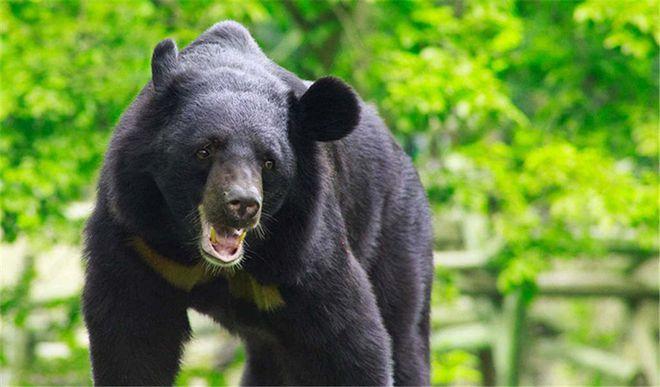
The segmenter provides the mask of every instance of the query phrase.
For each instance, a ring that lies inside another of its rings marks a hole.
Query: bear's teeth
[[[210,239],[212,243],[217,243],[217,235],[214,227],[211,227],[210,232]]]

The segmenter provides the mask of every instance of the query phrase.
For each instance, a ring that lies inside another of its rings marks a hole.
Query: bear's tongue
[[[243,230],[222,226],[212,226],[210,232],[210,239],[211,245],[221,258],[227,258],[226,261],[231,261],[241,245],[244,235]]]

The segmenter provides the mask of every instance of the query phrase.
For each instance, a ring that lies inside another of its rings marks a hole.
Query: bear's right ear
[[[174,41],[168,38],[160,42],[155,48],[153,52],[151,64],[152,70],[152,81],[156,91],[161,91],[167,87],[173,73],[178,66],[177,61],[178,50]]]

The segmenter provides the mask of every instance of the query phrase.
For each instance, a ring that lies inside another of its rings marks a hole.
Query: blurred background
[[[246,24],[269,57],[307,80],[333,73],[351,83],[365,99],[374,103],[418,168],[434,209],[436,280],[433,293],[432,382],[436,385],[659,385],[658,334],[658,127],[659,5],[657,1],[499,1],[477,0],[429,1],[202,1],[140,0],[132,1],[4,1],[0,3],[0,302],[0,385],[91,384],[86,338],[78,302],[82,278],[81,229],[91,209],[99,167],[113,127],[128,104],[149,78],[151,49],[164,37],[174,37],[181,48],[216,21],[231,18]],[[201,315],[190,313],[196,335],[187,348],[178,385],[218,385],[238,383],[244,355],[239,343]]]

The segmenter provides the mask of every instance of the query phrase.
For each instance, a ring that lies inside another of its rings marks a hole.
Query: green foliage
[[[279,64],[309,79],[333,73],[351,82],[366,99],[373,101],[419,169],[436,214],[452,212],[486,219],[485,235],[480,238],[502,241],[502,247],[489,264],[503,293],[521,291],[527,300],[534,296],[536,276],[547,267],[549,258],[604,255],[615,245],[647,250],[658,249],[658,49],[660,29],[656,1],[576,2],[466,0],[398,2],[336,1],[260,1],[220,2],[210,1],[143,0],[110,2],[84,1],[38,2],[8,1],[0,3],[0,239],[8,242],[27,237],[37,251],[58,242],[79,242],[82,220],[74,209],[76,203],[93,198],[95,178],[112,128],[122,112],[150,76],[149,58],[154,45],[165,37],[174,37],[181,48],[217,20],[232,18],[246,24],[267,53]],[[437,383],[479,382],[474,356],[458,351],[434,359],[433,381]],[[29,288],[34,274],[28,266],[17,286],[2,290],[1,316],[11,316],[19,324],[29,310]],[[225,377],[190,368],[179,379],[183,385],[198,376],[222,385]],[[455,293],[450,274],[441,271],[437,301]],[[70,383],[86,383],[86,376],[60,380]],[[45,379],[25,382],[45,384]]]
[[[459,350],[455,350],[441,354],[433,359],[432,364],[432,368],[431,381],[433,385],[445,385],[461,383],[468,385],[477,385],[481,383],[481,374],[476,370],[477,364],[476,356],[464,351]]]

